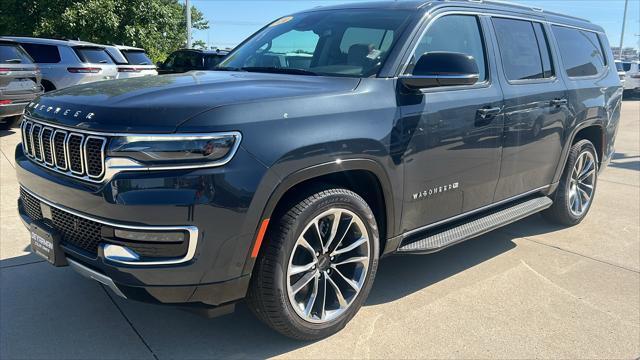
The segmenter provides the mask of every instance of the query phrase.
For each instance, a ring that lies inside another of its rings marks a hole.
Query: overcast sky
[[[193,31],[194,40],[203,40],[213,46],[223,47],[233,47],[264,25],[284,15],[311,8],[324,5],[357,2],[357,0],[217,0],[191,0],[194,5],[203,12],[210,24],[210,29],[206,31]],[[611,46],[619,45],[624,5],[624,0],[511,0],[517,2],[543,8],[547,10],[562,13],[587,19],[603,27],[608,35]],[[640,33],[640,0],[629,0],[627,23],[625,33],[624,45],[637,47]]]

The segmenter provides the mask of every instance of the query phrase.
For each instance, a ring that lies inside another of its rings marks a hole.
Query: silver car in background
[[[105,49],[116,64],[118,73],[116,78],[120,79],[154,75],[158,75],[156,67],[146,53],[144,49],[129,46],[119,45],[104,45]]]
[[[117,75],[117,68],[113,60],[106,52],[104,46],[81,41],[48,39],[27,37],[3,37],[15,41],[21,45],[39,67],[42,74],[42,84],[47,92],[75,85],[105,80],[115,79]]]
[[[41,77],[40,71],[31,58],[18,43],[10,40],[0,39],[0,129],[7,129],[16,123],[19,116],[22,115],[25,106],[39,95],[43,94],[43,89],[40,83]]]

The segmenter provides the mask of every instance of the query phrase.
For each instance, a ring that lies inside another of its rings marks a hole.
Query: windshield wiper
[[[22,63],[22,61],[23,60],[15,58],[17,59],[8,59],[4,61],[7,63]]]
[[[246,71],[241,68],[237,67],[217,67],[217,66],[213,68],[210,70],[217,71]]]
[[[265,67],[244,67],[241,69],[250,72],[278,73],[283,74],[306,75],[317,76],[318,74],[311,71],[302,69],[294,68],[287,68]]]

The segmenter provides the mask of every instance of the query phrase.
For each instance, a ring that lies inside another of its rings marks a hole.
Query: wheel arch
[[[570,137],[569,136],[570,141],[567,141],[563,150],[561,160],[559,163],[555,174],[553,183],[557,183],[562,175],[567,163],[569,155],[569,151],[575,142],[585,139],[591,141],[596,149],[596,155],[600,164],[603,160],[604,155],[605,139],[606,134],[604,126],[602,122],[598,120],[583,123],[575,127]]]
[[[380,250],[384,249],[385,241],[392,236],[395,226],[396,217],[391,183],[382,165],[372,159],[348,159],[338,162],[334,161],[308,167],[297,171],[283,178],[272,192],[262,212],[260,220],[255,229],[254,242],[260,233],[264,233],[260,228],[264,221],[277,214],[280,208],[300,198],[297,194],[299,190],[305,190],[317,188],[322,185],[336,185],[353,191],[365,199],[373,211],[380,230]],[[252,249],[248,249],[248,254],[243,273],[251,273],[256,259],[251,256],[254,244],[252,244]],[[371,191],[370,186],[377,186],[376,191]],[[268,227],[273,226],[270,222]]]

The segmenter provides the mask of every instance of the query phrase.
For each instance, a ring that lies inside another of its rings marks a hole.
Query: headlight
[[[149,167],[175,165],[185,166],[192,165],[220,165],[230,160],[239,145],[241,133],[231,132],[229,133],[201,134],[142,135],[124,136],[112,138],[109,148],[109,157],[118,158],[130,158]]]

